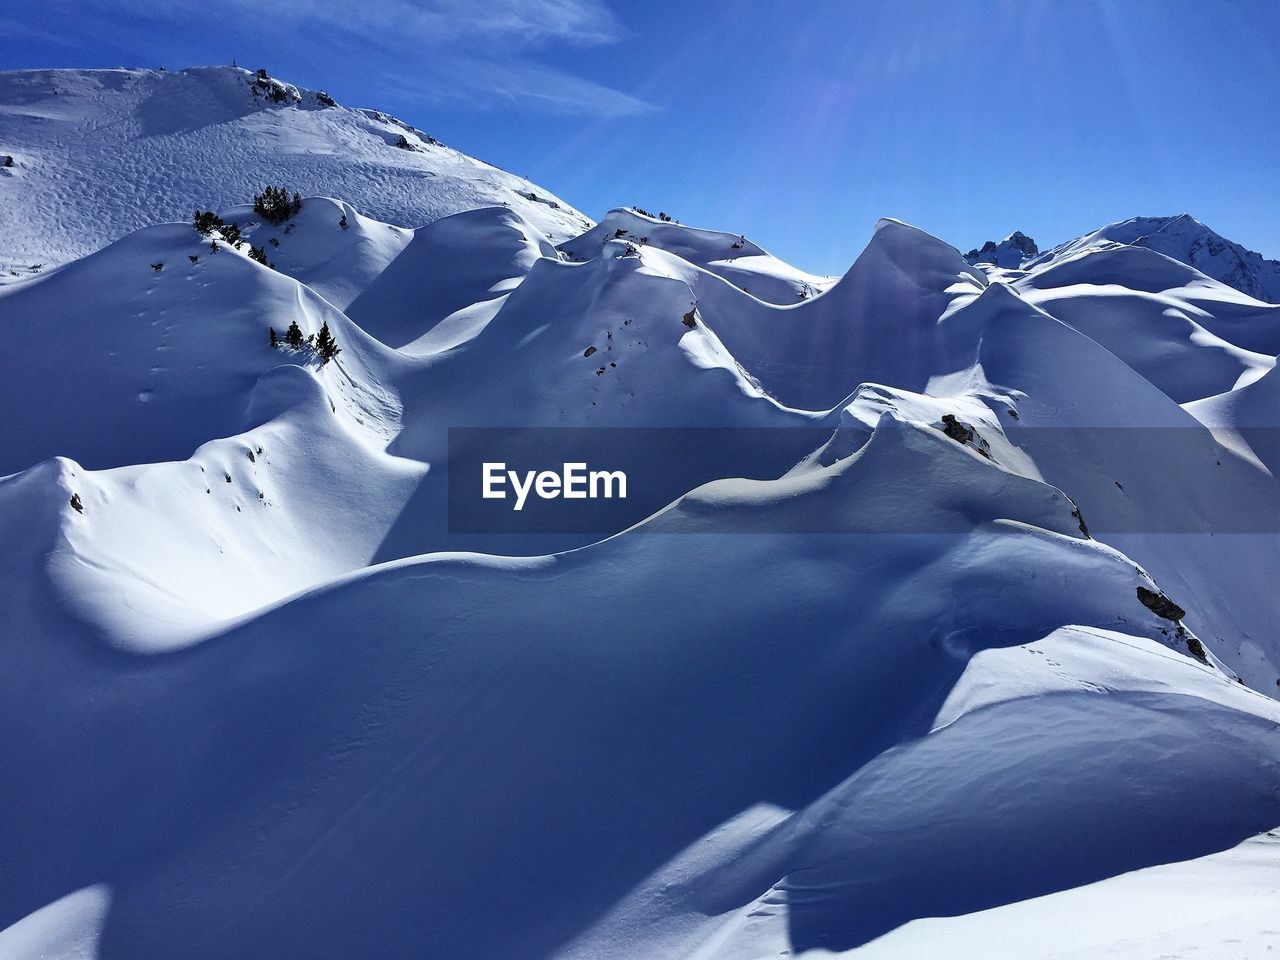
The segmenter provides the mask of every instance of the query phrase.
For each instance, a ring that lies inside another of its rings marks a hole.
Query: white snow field
[[[46,261],[0,288],[0,957],[36,960],[453,958],[758,960],[765,957],[1262,958],[1280,947],[1280,592],[1279,310],[1146,243],[1089,241],[1018,268],[976,263],[914,226],[883,219],[841,279],[805,274],[740,236],[615,209],[594,226],[561,201],[372,113],[324,105],[316,94],[226,67],[179,72],[75,71],[0,74],[0,145],[20,162],[0,188],[13,262]],[[585,527],[472,529],[453,512],[464,458],[487,453],[478,427],[521,438],[526,453],[567,434],[651,463]],[[302,193],[301,208],[273,224],[248,204],[269,181]],[[195,229],[195,208],[212,209],[240,232]],[[327,363],[312,338],[328,328],[341,351]],[[271,346],[295,323],[304,344]],[[422,149],[394,147],[400,129]]]

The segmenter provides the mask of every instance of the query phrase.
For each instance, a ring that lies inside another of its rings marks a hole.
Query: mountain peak
[[[0,166],[0,233],[6,238],[0,282],[81,257],[133,230],[161,221],[189,221],[193,209],[217,209],[250,201],[265,183],[276,183],[307,196],[338,196],[372,218],[401,227],[417,227],[454,213],[483,206],[507,206],[517,211],[553,243],[571,238],[591,226],[591,221],[546,189],[446,146],[430,134],[379,110],[343,107],[325,92],[296,86],[261,70],[219,66],[172,71],[145,69],[43,70],[0,72],[0,143],[13,161]],[[78,197],[73,209],[64,202],[69,194]]]
[[[1172,216],[1152,217],[1136,217],[1110,224],[1081,237],[1050,249],[1024,265],[1037,266],[1105,244],[1122,244],[1149,249],[1185,264],[1260,301],[1280,304],[1280,261],[1270,260],[1224,237],[1190,214],[1184,212]]]
[[[1026,260],[1037,255],[1039,251],[1036,242],[1018,229],[998,243],[988,240],[981,249],[971,249],[964,257],[971,264],[984,263],[1007,269],[1017,269]]]

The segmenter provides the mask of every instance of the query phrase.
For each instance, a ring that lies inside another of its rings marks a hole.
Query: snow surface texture
[[[0,288],[5,374],[0,380],[0,765],[0,957],[592,958],[1260,956],[1274,948],[1280,793],[1279,617],[1279,311],[1145,245],[1088,245],[1018,269],[972,265],[950,245],[889,219],[837,282],[785,265],[745,238],[616,210],[557,245],[546,205],[496,204],[443,175],[382,195],[367,165],[336,173],[284,223],[265,223],[243,204],[257,184],[236,185],[219,210],[248,240],[238,247],[183,222],[146,226],[72,262]],[[448,427],[768,428],[793,444],[717,444],[662,464],[673,502],[596,534],[465,535],[451,530],[447,512]],[[4,117],[50,110],[43,89],[113,84],[150,89],[139,117],[183,119],[195,131],[255,121],[252,77],[222,69],[170,76],[129,71],[5,76]],[[281,83],[258,111],[273,123],[366,122]],[[82,98],[64,150],[73,167],[120,100]],[[325,364],[311,346],[271,348],[267,333],[297,323],[305,337],[328,325],[343,352]],[[222,181],[190,141],[194,190]],[[156,186],[131,169],[113,189],[150,197]],[[76,220],[93,207],[49,186]],[[277,168],[290,188],[306,168]]]
[[[287,183],[291,190],[340,197],[370,217],[407,227],[418,227],[442,216],[481,206],[506,205],[518,211],[556,243],[591,227],[590,221],[552,194],[522,179],[441,144],[427,134],[379,111],[327,104],[320,93],[232,67],[210,67],[171,72],[144,69],[0,71],[0,153],[13,157],[13,167],[0,167],[0,282],[75,259],[146,224],[190,218],[193,208],[217,208],[248,200],[267,183]]]

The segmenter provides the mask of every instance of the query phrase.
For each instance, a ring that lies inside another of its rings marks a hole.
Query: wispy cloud
[[[146,0],[83,0],[102,14],[130,8],[140,15],[187,21],[208,18],[214,6],[220,23],[235,22],[250,24],[258,35],[280,35],[294,50],[306,45],[328,51],[336,45],[362,54],[368,70],[428,98],[492,105],[517,102],[534,109],[612,117],[648,112],[655,107],[637,96],[596,81],[555,63],[558,52],[620,43],[627,34],[604,0],[384,0],[275,0],[266,6],[259,0],[224,0],[212,5],[205,0],[173,0],[161,6]]]

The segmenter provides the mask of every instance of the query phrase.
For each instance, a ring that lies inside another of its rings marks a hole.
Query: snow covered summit
[[[999,244],[989,241],[979,250],[971,250],[966,256],[970,263],[985,263],[1007,269],[1031,268],[1069,257],[1083,250],[1102,248],[1110,244],[1132,245],[1152,250],[1193,267],[1201,273],[1266,303],[1280,303],[1280,261],[1265,259],[1259,254],[1223,237],[1186,213],[1168,217],[1137,217],[1107,225],[1083,236],[1041,252],[1031,240],[1017,231]]]
[[[13,166],[0,168],[0,282],[80,257],[141,226],[190,217],[192,210],[245,202],[267,183],[285,182],[305,194],[340,197],[375,219],[414,228],[443,216],[480,206],[503,205],[518,211],[555,243],[580,233],[592,223],[549,191],[442,144],[432,136],[380,111],[342,106],[327,95],[237,67],[204,67],[172,72],[140,69],[0,71],[0,153],[13,156]]]
[[[1035,241],[1020,231],[1015,231],[999,243],[987,241],[981,249],[972,249],[964,257],[971,264],[984,263],[1007,269],[1020,267],[1024,261],[1037,255],[1039,251]]]

